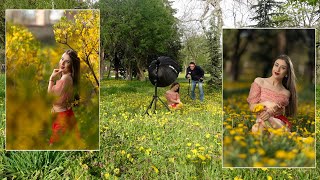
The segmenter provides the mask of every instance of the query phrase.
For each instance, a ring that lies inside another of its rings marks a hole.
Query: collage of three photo
[[[0,79],[2,85],[0,110],[3,118],[0,126],[2,147],[0,177],[26,179],[34,178],[39,179],[206,179],[295,179],[299,178],[317,179],[320,175],[316,167],[317,151],[316,117],[317,101],[317,61],[319,57],[319,21],[311,21],[315,25],[309,26],[288,25],[293,19],[276,22],[280,15],[272,17],[273,24],[266,19],[242,21],[250,24],[258,22],[256,26],[229,26],[230,18],[226,4],[232,2],[235,7],[247,9],[248,16],[253,14],[250,9],[259,8],[260,1],[243,3],[236,1],[206,1],[202,2],[166,1],[111,0],[104,2],[100,1],[68,3],[81,6],[75,9],[61,2],[62,9],[49,9],[45,6],[25,9],[10,8],[10,1],[5,10],[4,45]],[[302,2],[315,19],[320,17],[316,2]],[[289,1],[280,5],[296,7],[300,3]],[[233,15],[234,23],[239,22]],[[278,7],[268,1],[270,6]],[[192,11],[194,15],[187,16]]]

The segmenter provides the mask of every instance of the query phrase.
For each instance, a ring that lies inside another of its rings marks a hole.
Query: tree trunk
[[[126,69],[126,80],[130,80],[131,82],[132,78],[132,66],[130,62],[129,63]]]
[[[110,78],[111,68],[111,62],[110,61],[106,61],[106,75],[107,79]]]
[[[118,56],[116,51],[114,54],[114,67],[115,71],[114,69],[115,75],[115,79],[119,79],[119,74],[120,62],[120,58],[119,60]]]
[[[100,80],[104,79],[103,78],[104,72],[105,74],[106,60],[104,56],[106,54],[104,52],[104,48],[101,48],[100,55]]]
[[[310,83],[314,82],[315,76],[314,78],[315,66],[315,53],[314,48],[309,48],[308,51],[308,61],[306,67],[306,74],[308,82]]]
[[[231,59],[232,64],[231,65],[231,77],[232,79],[230,80],[234,81],[237,81],[239,78],[239,66],[240,56],[239,56],[236,54],[234,54]]]
[[[95,80],[97,86],[99,87],[99,81],[96,75],[92,66],[90,62],[91,62],[89,57],[87,57],[86,60],[86,62]]]
[[[241,30],[238,30],[236,40],[236,42],[234,46],[234,52],[231,59],[231,80],[233,81],[237,81],[239,76],[239,66],[240,56],[238,52],[239,52],[240,40],[240,38]]]
[[[231,75],[232,81],[238,81],[240,73],[239,67],[240,65],[240,59],[242,55],[245,51],[250,39],[251,39],[252,33],[252,32],[247,30],[243,30],[239,29],[237,34],[235,46],[234,44],[234,52],[231,59]],[[247,31],[248,34],[246,39],[244,43],[241,43],[241,38],[240,36],[243,31]],[[243,44],[241,47],[240,44]]]
[[[145,67],[141,66],[138,62],[137,67],[137,76],[140,81],[145,81],[144,68]]]
[[[278,38],[277,36],[278,42],[278,54],[285,54],[287,50],[287,44],[286,35],[286,31],[284,31],[286,30],[282,31],[279,33],[278,34]]]

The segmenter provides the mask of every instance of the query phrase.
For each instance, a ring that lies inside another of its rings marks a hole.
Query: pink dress
[[[180,97],[179,93],[175,92],[167,91],[165,95],[165,96],[167,100],[167,102],[169,106],[174,108],[178,106],[177,105],[180,103],[176,103],[172,101],[176,101],[180,99]]]
[[[275,111],[272,118],[271,116],[271,120],[276,120],[280,121],[290,129],[291,129],[291,124],[287,119],[285,116],[283,116],[285,108],[289,103],[289,98],[286,94],[280,93],[270,89],[263,87],[261,87],[258,83],[254,82],[253,82],[251,86],[250,92],[248,97],[247,100],[249,104],[256,104],[261,103],[267,101],[273,102],[280,105],[283,108],[279,108],[276,112]],[[259,123],[259,119],[258,117],[257,123]]]

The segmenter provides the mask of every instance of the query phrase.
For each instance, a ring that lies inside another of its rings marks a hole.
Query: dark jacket
[[[195,66],[194,70],[191,70],[190,67],[187,68],[185,77],[186,79],[188,74],[192,75],[191,76],[191,79],[195,81],[199,81],[201,77],[202,79],[204,76],[204,70],[199,66]]]

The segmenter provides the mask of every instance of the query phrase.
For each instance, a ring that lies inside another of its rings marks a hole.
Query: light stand
[[[156,107],[156,105],[158,100],[165,106],[168,111],[170,111],[170,110],[167,104],[163,102],[160,98],[159,96],[158,98],[157,90],[158,74],[158,70],[160,63],[160,62],[158,59],[156,62],[156,79],[154,80],[155,82],[154,87],[155,85],[155,93],[152,100],[150,104],[146,110],[144,114],[144,115],[147,114],[149,115],[148,110],[151,109],[153,104],[154,104],[154,109],[153,113],[155,113],[157,105]]]
[[[189,81],[188,88],[188,94],[186,95],[190,96],[190,92],[189,94],[190,90],[190,78],[187,80]]]

